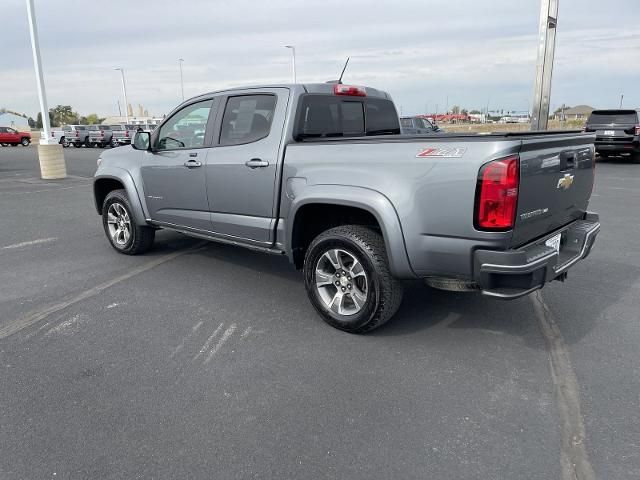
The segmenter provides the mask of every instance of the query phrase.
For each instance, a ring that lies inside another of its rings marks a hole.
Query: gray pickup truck
[[[112,136],[113,132],[111,126],[105,125],[90,125],[87,139],[87,146],[93,147],[97,146],[101,148],[111,144]]]
[[[361,333],[378,327],[394,315],[402,299],[403,279],[423,279],[434,288],[457,291],[477,291],[494,298],[511,299],[526,295],[554,279],[565,280],[569,268],[589,254],[600,227],[598,215],[586,211],[594,182],[594,135],[575,132],[541,132],[480,135],[441,134],[402,136],[396,110],[388,94],[375,89],[334,84],[305,84],[235,89],[211,93],[188,100],[175,109],[153,132],[136,133],[133,145],[101,153],[94,181],[94,200],[108,240],[118,252],[139,255],[152,247],[156,229],[166,228],[192,236],[285,256],[302,271],[309,300],[327,323],[346,332]]]

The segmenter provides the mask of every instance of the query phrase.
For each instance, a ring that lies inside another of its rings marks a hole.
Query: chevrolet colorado
[[[459,134],[401,135],[397,112],[389,94],[375,89],[337,84],[300,84],[236,89],[205,94],[182,103],[152,132],[137,132],[132,145],[101,153],[94,181],[94,202],[110,244],[121,254],[141,254],[152,246],[156,229],[165,228],[193,236],[288,257],[302,271],[309,299],[326,323],[353,334],[369,331],[390,319],[401,304],[403,279],[423,279],[432,287],[455,291],[468,290],[507,300],[523,296],[556,279],[565,280],[568,269],[589,254],[600,227],[598,215],[586,211],[594,182],[594,135],[577,132],[538,132],[479,135]]]

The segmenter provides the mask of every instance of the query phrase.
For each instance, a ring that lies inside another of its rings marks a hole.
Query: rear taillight
[[[79,132],[77,131],[75,131],[75,136],[78,137],[79,137]]]
[[[339,84],[334,84],[334,95],[354,96],[365,97],[367,96],[365,87],[351,86]]]
[[[635,128],[635,134],[636,136],[640,136],[640,125],[636,125]]]
[[[484,165],[479,172],[476,195],[475,218],[476,228],[480,230],[501,231],[512,229],[514,225],[517,206],[519,179],[519,158],[517,154],[506,158],[495,160]]]
[[[104,131],[100,130],[100,136],[103,137],[104,135]]]
[[[129,137],[129,132],[130,131],[126,130],[124,135],[125,137]]]

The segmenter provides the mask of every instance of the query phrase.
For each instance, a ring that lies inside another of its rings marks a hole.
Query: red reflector
[[[77,131],[75,131],[75,136],[78,137],[79,137],[79,132]]]
[[[480,170],[478,180],[476,200],[476,228],[483,230],[509,230],[514,226],[518,195],[519,177],[519,157],[516,155],[486,163]]]
[[[125,137],[129,137],[129,131],[127,130],[125,130]]]
[[[101,137],[104,136],[104,131],[100,130],[100,135]]]
[[[354,96],[365,97],[367,96],[365,87],[351,86],[339,84],[335,84],[334,87],[334,95]]]
[[[636,136],[640,136],[640,125],[636,125],[635,130],[635,134]]]

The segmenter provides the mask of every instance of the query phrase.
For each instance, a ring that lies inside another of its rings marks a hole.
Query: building
[[[27,118],[8,112],[0,113],[0,126],[5,127],[10,127],[20,131],[30,131],[30,127]]]
[[[578,106],[561,110],[555,114],[555,119],[563,121],[570,120],[586,120],[591,113],[595,110],[593,107],[586,105],[578,105]]]
[[[129,124],[138,125],[158,125],[165,117],[135,116],[129,116]],[[102,124],[104,125],[108,125],[127,124],[126,116],[113,116],[105,118]]]

